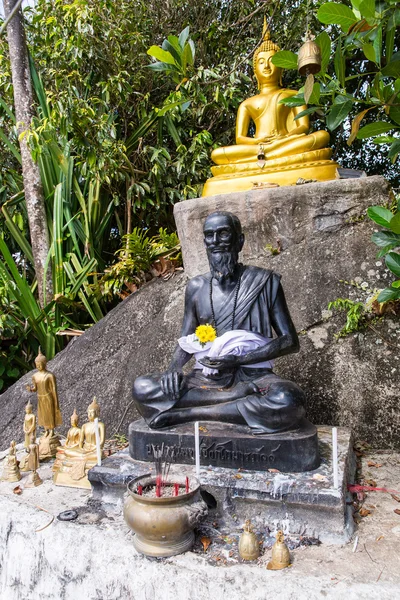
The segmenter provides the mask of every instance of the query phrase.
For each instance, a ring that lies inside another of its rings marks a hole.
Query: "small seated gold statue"
[[[283,569],[290,566],[290,555],[289,550],[287,546],[284,541],[284,536],[283,531],[279,530],[276,536],[276,541],[272,548],[272,554],[271,561],[267,564],[267,569],[272,570],[278,570]]]
[[[16,455],[16,442],[13,440],[10,445],[9,453],[6,459],[1,479],[2,481],[15,482],[20,481],[21,477]]]
[[[81,429],[78,425],[79,421],[79,417],[77,413],[75,408],[73,413],[71,417],[71,427],[68,431],[66,441],[64,446],[59,446],[57,449],[56,459],[53,466],[53,472],[57,471],[61,465],[65,455],[64,448],[75,448],[79,446],[80,435],[81,433]]]
[[[39,453],[40,459],[53,458],[56,454],[60,441],[58,437],[54,432],[55,427],[62,424],[62,419],[58,399],[56,379],[53,373],[49,372],[46,368],[47,360],[39,348],[39,353],[35,360],[35,365],[38,370],[32,377],[32,385],[27,385],[26,389],[31,392],[37,392],[38,406],[38,424],[46,430],[39,440]]]
[[[250,520],[246,520],[245,523],[244,530],[239,540],[239,544],[238,548],[240,557],[244,560],[251,561],[255,560],[260,556],[259,542],[256,535],[253,531],[252,525]]]
[[[39,469],[39,446],[36,442],[36,438],[31,434],[30,444],[28,450],[29,450],[28,459],[28,470],[31,472],[27,478],[23,488],[29,488],[36,487],[44,483],[37,472],[38,467]]]
[[[91,486],[87,476],[88,471],[98,463],[96,439],[96,426],[95,419],[98,419],[100,415],[100,407],[97,402],[95,397],[88,408],[88,422],[83,425],[80,431],[79,438],[79,442],[77,446],[63,446],[64,457],[58,470],[54,472],[53,478],[53,482],[57,485],[90,489]],[[101,456],[105,440],[105,424],[98,420],[98,425],[100,448]],[[77,426],[75,424],[72,429]]]
[[[308,107],[291,107],[280,103],[281,100],[297,94],[297,91],[283,88],[281,84],[282,69],[274,65],[270,59],[281,49],[270,39],[270,32],[264,19],[263,43],[256,49],[253,58],[254,72],[257,80],[260,93],[242,102],[238,109],[236,125],[236,145],[217,148],[212,152],[211,157],[216,166],[211,168],[213,176],[205,184],[202,195],[206,196],[253,189],[255,183],[268,182],[280,185],[294,185],[299,178],[312,178],[320,181],[338,178],[337,170],[338,164],[331,160],[332,150],[327,148],[330,137],[327,131],[309,132],[310,124],[308,115],[293,120],[297,115]],[[251,121],[255,126],[255,136],[250,138],[248,132]]]
[[[26,455],[22,459],[20,463],[20,471],[24,472],[29,471],[28,463],[29,451],[29,447],[32,435],[35,442],[36,440],[36,417],[32,411],[33,408],[30,399],[26,406],[25,411],[25,415],[23,427],[23,431],[25,436],[24,443],[24,447],[26,451]]]

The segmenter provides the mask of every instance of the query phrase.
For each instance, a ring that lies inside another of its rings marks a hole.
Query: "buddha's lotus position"
[[[71,426],[68,431],[66,440],[64,446],[59,446],[57,449],[56,459],[53,468],[53,472],[57,471],[60,467],[64,458],[65,454],[65,448],[75,448],[79,447],[80,437],[81,433],[81,429],[78,425],[79,421],[79,417],[75,408],[71,418]]]
[[[304,416],[304,393],[296,384],[281,378],[273,373],[271,360],[299,350],[299,341],[287,307],[279,275],[269,270],[239,264],[238,258],[244,242],[244,237],[238,217],[228,212],[217,212],[208,216],[204,225],[204,239],[210,266],[210,272],[190,280],[186,288],[185,307],[182,334],[167,373],[138,377],[133,386],[133,395],[138,410],[151,428],[161,428],[193,421],[218,421],[249,426],[254,434],[274,433],[297,428]],[[216,340],[204,347],[192,340],[199,324],[213,324],[217,332]],[[182,375],[182,368],[191,358],[194,353],[196,360],[195,369],[187,375]],[[273,339],[273,329],[277,337]]]
[[[60,452],[61,463],[58,469],[54,471],[53,481],[58,485],[64,485],[74,487],[83,487],[90,488],[90,484],[87,478],[87,474],[88,470],[97,464],[96,437],[96,432],[95,419],[100,417],[100,407],[97,402],[95,397],[88,408],[88,422],[84,424],[80,430],[77,426],[77,420],[72,415],[71,422],[72,426],[68,433],[67,442],[62,449],[64,457]],[[105,439],[105,426],[103,422],[98,421],[98,425],[100,446],[100,450],[103,450]],[[75,429],[79,429],[79,437],[78,444],[75,444],[78,433]]]
[[[13,440],[10,445],[9,453],[5,461],[4,467],[1,479],[4,481],[15,482],[19,481],[21,478],[20,470],[19,469],[16,454],[16,442]]]
[[[71,418],[71,428],[68,430],[67,437],[65,444],[65,448],[74,448],[79,446],[81,434],[81,429],[78,425],[79,421],[79,417],[77,413],[75,408]]]
[[[218,166],[211,169],[214,176],[206,182],[203,192],[203,196],[240,190],[251,189],[256,182],[270,181],[283,185],[294,184],[299,177],[309,177],[323,180],[335,178],[337,164],[329,160],[333,151],[328,149],[329,135],[326,131],[317,131],[309,134],[310,127],[309,116],[303,116],[294,121],[297,115],[308,107],[290,107],[279,102],[284,99],[297,94],[297,91],[282,88],[281,83],[282,69],[274,65],[271,59],[280,48],[269,39],[269,31],[265,28],[263,41],[254,54],[253,63],[260,93],[242,102],[238,109],[236,125],[236,145],[217,148],[211,154],[212,161]],[[254,137],[249,136],[249,127],[252,122],[255,127]],[[260,155],[265,163],[260,166],[256,163]]]

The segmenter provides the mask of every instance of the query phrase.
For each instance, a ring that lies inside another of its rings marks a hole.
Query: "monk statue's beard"
[[[216,278],[218,281],[222,281],[228,277],[233,276],[238,260],[238,252],[230,250],[228,251],[223,251],[216,253],[209,251],[207,252],[208,256],[209,264],[212,277]]]

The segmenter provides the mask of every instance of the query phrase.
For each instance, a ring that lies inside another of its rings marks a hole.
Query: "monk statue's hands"
[[[225,356],[212,358],[207,356],[199,360],[202,365],[206,367],[223,371],[226,370],[231,370],[240,366],[240,360],[238,356],[232,355]]]
[[[183,378],[183,373],[179,371],[168,371],[162,375],[160,382],[161,388],[165,396],[167,396],[172,399],[177,400],[180,398],[180,392],[182,384]]]

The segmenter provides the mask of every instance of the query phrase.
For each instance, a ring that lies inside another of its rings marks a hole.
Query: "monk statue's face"
[[[279,84],[282,69],[274,65],[271,60],[275,53],[276,52],[272,50],[265,52],[260,52],[257,57],[255,67],[255,73],[259,86],[266,84]]]
[[[212,274],[216,279],[220,280],[233,274],[238,261],[239,254],[242,248],[245,236],[241,233],[239,221],[235,226],[235,222],[229,214],[219,213],[214,213],[206,219],[204,226],[204,241]]]

